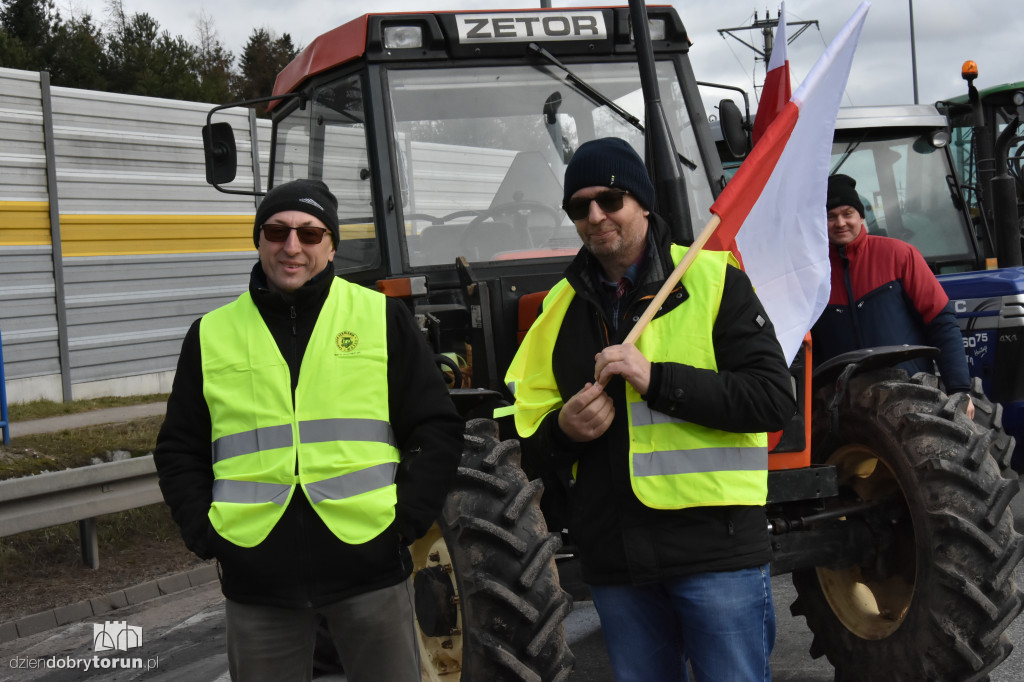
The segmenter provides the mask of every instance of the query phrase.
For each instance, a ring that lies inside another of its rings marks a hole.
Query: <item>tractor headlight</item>
[[[386,26],[383,30],[383,44],[386,49],[398,49],[419,48],[423,48],[423,31],[421,26]]]

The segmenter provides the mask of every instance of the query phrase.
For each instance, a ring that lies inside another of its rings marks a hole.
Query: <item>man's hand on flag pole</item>
[[[651,363],[636,347],[633,343],[624,343],[607,347],[600,353],[596,355],[595,380],[600,386],[606,386],[611,377],[618,375],[623,377],[640,395],[644,395],[648,392],[650,381]]]

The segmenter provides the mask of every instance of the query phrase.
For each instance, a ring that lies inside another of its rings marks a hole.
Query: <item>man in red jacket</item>
[[[838,174],[829,177],[826,202],[831,268],[831,293],[829,303],[812,330],[815,362],[822,362],[842,353],[862,348],[901,344],[934,346],[939,349],[938,372],[948,392],[969,392],[971,383],[961,333],[947,295],[918,250],[908,243],[895,239],[868,234],[865,224],[865,208],[856,188],[856,180],[846,175]],[[918,358],[899,365],[912,375],[920,371],[936,373],[935,361]],[[974,407],[968,398],[968,415],[973,418]]]

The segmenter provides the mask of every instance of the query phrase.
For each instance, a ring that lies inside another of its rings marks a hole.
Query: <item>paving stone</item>
[[[63,625],[85,619],[94,615],[92,604],[88,599],[74,604],[58,607],[53,609],[56,621],[58,625]]]
[[[9,622],[5,623],[0,623],[0,643],[8,642],[18,638],[18,632],[16,624],[13,622]]]
[[[127,588],[124,591],[129,604],[137,604],[160,596],[161,592],[157,581],[153,580],[142,584]]]
[[[165,595],[181,591],[191,587],[187,573],[180,573],[175,575],[157,580],[161,595]]]
[[[193,570],[188,573],[189,581],[191,586],[195,587],[218,580],[217,565],[211,564]]]
[[[120,608],[126,607],[129,603],[124,591],[117,591],[91,600],[93,614],[98,616]]]
[[[57,622],[53,610],[48,610],[21,619],[16,622],[18,636],[23,637],[39,633],[53,628],[57,626]]]

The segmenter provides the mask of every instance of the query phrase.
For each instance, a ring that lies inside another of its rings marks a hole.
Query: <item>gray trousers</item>
[[[417,682],[421,680],[418,640],[415,630],[411,579],[397,585],[355,596],[325,607],[291,609],[226,601],[227,647],[231,679],[240,682],[279,682],[312,680],[316,628],[319,616],[325,618],[340,655],[348,682]]]

